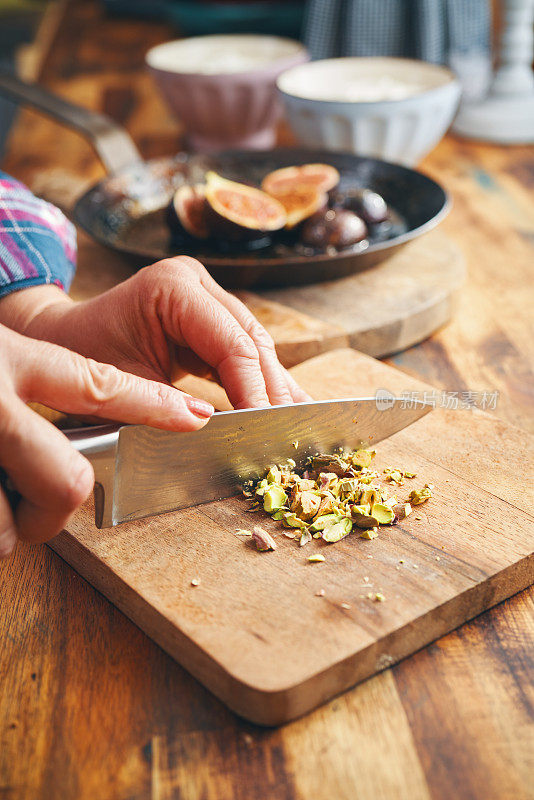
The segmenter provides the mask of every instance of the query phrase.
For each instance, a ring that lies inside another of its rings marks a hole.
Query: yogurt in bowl
[[[332,150],[340,150],[383,159],[410,166],[416,164],[441,138],[451,123],[459,101],[460,85],[451,71],[441,66],[415,60],[379,57],[327,59],[299,66],[285,72],[278,78],[277,85],[283,100],[290,125],[300,142],[310,146],[321,145]]]
[[[170,42],[152,48],[146,55],[146,62],[170,107],[186,126],[190,142],[194,148],[209,151],[227,147],[270,148],[274,145],[276,124],[280,113],[280,106],[275,87],[276,78],[285,70],[308,60],[308,53],[300,42],[281,37],[246,34],[199,36]]]

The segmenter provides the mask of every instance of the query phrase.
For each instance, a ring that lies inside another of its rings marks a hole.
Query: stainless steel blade
[[[154,515],[230,496],[238,492],[244,480],[259,477],[270,464],[283,462],[290,456],[302,467],[310,453],[329,452],[338,447],[350,448],[372,445],[413,423],[433,407],[418,401],[405,402],[390,397],[386,410],[380,410],[375,398],[323,401],[287,406],[217,413],[202,430],[191,433],[171,433],[142,426],[124,426],[119,431],[114,474],[107,468],[95,494],[98,526],[107,527],[124,521]],[[298,441],[298,447],[291,446]]]

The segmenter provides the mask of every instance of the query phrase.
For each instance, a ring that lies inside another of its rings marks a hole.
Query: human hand
[[[29,316],[19,313],[17,325],[12,319],[7,323],[30,336],[55,342],[84,355],[152,380],[170,382],[187,373],[203,376],[214,375],[224,387],[234,408],[257,407],[310,400],[278,361],[271,337],[239,300],[221,288],[198,261],[188,257],[177,257],[162,261],[144,269],[112,289],[86,302],[72,303],[54,287],[40,287],[19,293],[31,300],[32,309]],[[45,303],[41,312],[35,297],[29,293],[56,292],[59,302]],[[0,306],[25,302],[25,298],[11,295],[0,302]]]
[[[0,558],[10,555],[17,538],[37,542],[46,541],[62,529],[73,512],[88,496],[94,484],[93,470],[89,461],[76,451],[60,431],[29,408],[25,403],[35,401],[68,413],[101,417],[177,431],[192,431],[202,427],[214,411],[212,405],[191,397],[170,386],[122,372],[115,367],[92,360],[53,344],[28,338],[0,325],[0,465],[21,497],[14,512],[0,487]]]

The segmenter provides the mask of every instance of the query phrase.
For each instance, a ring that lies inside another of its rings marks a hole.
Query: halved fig
[[[236,241],[256,238],[259,235],[280,230],[286,224],[287,216],[283,205],[277,200],[259,189],[223,178],[214,172],[207,172],[206,200],[208,205],[209,224],[213,232],[230,241]]]
[[[303,184],[305,185],[296,185],[281,192],[273,195],[284,207],[287,215],[286,228],[291,229],[295,228],[299,223],[308,218],[327,204],[327,195],[311,185]]]
[[[330,247],[341,249],[348,247],[364,239],[367,234],[367,228],[363,220],[353,212],[343,209],[328,209],[324,211],[319,211],[311,217],[304,223],[301,234],[301,241],[305,244],[314,248],[323,249]]]
[[[209,237],[210,232],[206,210],[206,202],[205,198],[206,188],[204,184],[198,184],[194,185],[185,185],[181,187],[175,192],[172,202],[172,208],[177,220],[185,231],[190,235],[196,238],[205,239]]]
[[[265,176],[262,182],[262,190],[276,197],[281,193],[287,191],[295,186],[312,186],[322,193],[330,191],[339,183],[340,178],[339,171],[330,165],[318,163],[312,163],[299,166],[292,166],[276,170]]]

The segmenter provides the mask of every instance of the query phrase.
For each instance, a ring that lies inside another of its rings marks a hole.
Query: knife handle
[[[103,487],[104,492],[111,488],[111,483],[113,479],[115,463],[115,456],[121,425],[100,425],[90,427],[73,429],[61,431],[67,438],[75,449],[87,458],[93,466],[95,474],[95,511],[97,518],[103,513],[100,507],[98,487]],[[16,509],[21,497],[5,470],[0,466],[0,488],[5,494],[12,511]]]

